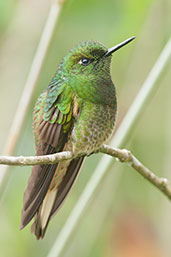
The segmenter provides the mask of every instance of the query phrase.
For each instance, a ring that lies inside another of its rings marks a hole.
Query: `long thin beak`
[[[129,38],[128,39],[124,41],[109,49],[108,50],[105,54],[104,56],[106,57],[110,55],[116,51],[124,46],[136,38],[134,35],[133,37]]]

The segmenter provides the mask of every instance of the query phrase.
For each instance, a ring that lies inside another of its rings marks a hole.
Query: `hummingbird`
[[[80,43],[70,50],[60,63],[56,72],[50,83],[37,100],[33,114],[33,131],[37,156],[42,155],[46,155],[64,151],[70,151],[80,157],[70,160],[60,161],[55,164],[36,165],[32,169],[24,195],[21,222],[20,228],[23,229],[34,217],[34,221],[31,227],[31,232],[39,239],[44,237],[48,224],[50,220],[58,210],[69,193],[79,173],[85,157],[96,151],[109,139],[112,134],[114,129],[117,111],[117,101],[115,88],[110,75],[111,58],[113,53],[133,40],[136,37],[132,37],[113,47],[108,49],[103,44],[96,41],[85,41]]]

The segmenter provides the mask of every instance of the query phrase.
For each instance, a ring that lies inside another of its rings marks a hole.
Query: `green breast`
[[[94,104],[89,102],[85,102],[81,112],[79,118],[76,122],[71,136],[72,146],[73,144],[73,150],[77,152],[84,152],[88,154],[96,150],[110,137],[112,133],[114,128],[117,110],[116,106],[116,102],[114,107],[115,108],[113,108],[108,105]]]

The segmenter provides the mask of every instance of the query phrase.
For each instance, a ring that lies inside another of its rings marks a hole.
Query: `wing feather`
[[[56,98],[51,96],[54,102],[50,103],[47,101],[49,92],[47,91],[42,94],[38,101],[34,110],[34,118],[33,125],[36,147],[36,155],[41,155],[52,154],[63,150],[65,144],[68,138],[68,135],[71,131],[73,122],[71,112],[71,103],[67,104],[66,108],[62,107],[62,112],[60,108],[61,95],[57,93]],[[21,228],[25,227],[37,212],[46,194],[58,164],[52,165],[38,165],[33,167],[31,175],[28,181],[28,184],[24,194],[21,224]],[[62,117],[63,124],[58,120],[60,116]],[[62,128],[64,124],[67,128],[67,130]],[[54,114],[55,116],[55,123],[54,120]],[[70,110],[68,107],[69,104]],[[64,94],[64,92],[60,91]],[[63,117],[66,116],[66,118]],[[67,118],[70,117],[70,119]]]

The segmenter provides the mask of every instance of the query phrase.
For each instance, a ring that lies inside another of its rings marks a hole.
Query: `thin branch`
[[[13,166],[32,166],[40,164],[54,164],[60,161],[72,159],[78,157],[77,155],[73,155],[73,153],[71,152],[62,152],[58,153],[46,155],[34,156],[25,157],[27,156],[0,156],[0,164],[8,165]]]
[[[139,173],[161,191],[171,200],[171,188],[167,179],[165,178],[161,178],[157,176],[150,170],[145,166],[129,151],[125,149],[122,150],[105,145],[104,146],[100,148],[98,152],[104,153],[109,155],[118,159],[122,162],[125,162],[129,164]],[[27,157],[21,156],[17,157],[11,156],[0,156],[0,164],[11,165],[20,166],[49,164],[54,164],[60,161],[77,158],[78,156],[79,155],[75,155],[71,152],[67,151],[65,152],[60,152],[55,154],[39,156],[31,156]]]
[[[130,134],[129,134],[136,122],[138,117],[139,116],[148,100],[152,97],[152,92],[157,89],[157,84],[156,82],[162,72],[170,59],[171,53],[171,39],[169,39],[163,50],[160,55],[144,83],[139,93],[135,99],[128,112],[114,136],[111,142],[111,146],[121,147],[125,144],[128,139]],[[113,158],[105,154],[101,159],[93,173],[92,176],[86,186],[79,198],[77,202],[66,221],[56,239],[47,257],[59,257],[64,248],[66,243],[71,235],[80,219],[85,208],[102,179],[112,165]]]
[[[43,164],[54,164],[58,162],[58,161],[72,159],[78,157],[78,155],[73,155],[73,153],[68,151],[64,152],[61,152],[53,154],[48,155],[36,156],[28,156],[30,157],[22,156],[16,156],[18,157],[12,156],[0,156],[0,164],[14,166],[31,166]]]
[[[33,93],[37,83],[46,57],[55,29],[56,24],[61,11],[64,0],[53,0],[43,32],[35,55],[30,70],[26,83],[17,108],[16,113],[13,120],[6,144],[3,151],[3,155],[12,155],[14,151],[17,142],[24,122],[28,108],[32,98]],[[7,166],[2,166],[0,176],[0,188],[4,183],[7,173]]]
[[[105,145],[104,146],[100,148],[98,152],[102,152],[102,153],[110,155],[118,159],[122,162],[125,162],[129,164],[145,178],[155,186],[161,191],[171,200],[171,188],[166,178],[161,178],[157,176],[150,170],[145,166],[129,151],[125,149],[122,150]],[[60,152],[55,154],[39,156],[31,156],[27,157],[21,156],[17,157],[11,156],[0,156],[0,164],[11,165],[20,166],[49,164],[54,164],[60,161],[77,158],[79,156],[77,155],[72,154],[74,153],[67,151],[69,152]]]
[[[119,159],[121,162],[125,162],[127,163],[146,179],[161,191],[171,200],[171,187],[169,184],[169,183],[168,179],[159,177],[155,175],[152,171],[145,166],[129,151],[125,149],[123,149],[123,150],[110,147],[111,146],[104,145],[103,148],[100,149],[100,152],[111,155],[112,156]]]

